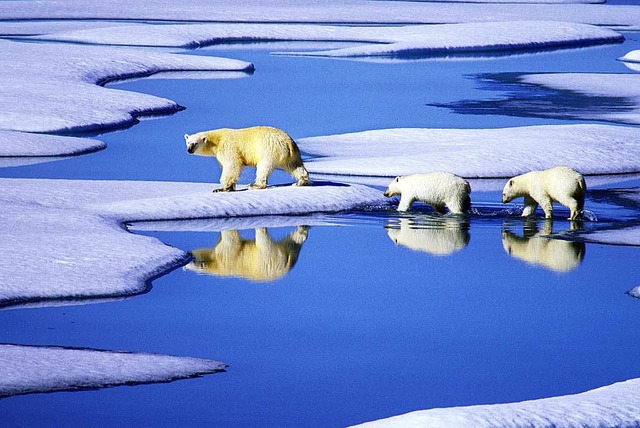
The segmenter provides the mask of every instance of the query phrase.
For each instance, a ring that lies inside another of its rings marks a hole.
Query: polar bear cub
[[[290,174],[297,179],[297,186],[309,185],[309,175],[302,162],[300,150],[292,138],[282,130],[266,126],[257,126],[243,129],[230,129],[226,128],[200,132],[190,135],[184,134],[188,153],[203,156],[211,156],[216,157],[222,169],[220,180],[223,187],[213,191],[233,191],[243,166],[256,166],[256,182],[248,187],[251,189],[263,189],[267,187],[267,181],[269,176],[274,169],[280,169]]]
[[[576,220],[582,218],[586,191],[586,184],[583,176],[571,168],[563,166],[553,168],[541,171],[534,171],[514,177],[507,182],[503,189],[502,202],[507,203],[518,197],[524,197],[524,209],[522,213],[523,218],[533,215],[539,204],[545,213],[545,218],[552,218],[553,210],[552,203],[556,202],[570,209],[570,215],[569,220]]]
[[[469,183],[462,178],[447,172],[434,172],[423,174],[419,174],[397,177],[392,181],[384,193],[386,197],[401,195],[397,211],[409,211],[414,201],[420,201],[430,205],[437,213],[445,213],[445,207],[455,214],[462,214],[470,209],[470,195],[471,189]]]

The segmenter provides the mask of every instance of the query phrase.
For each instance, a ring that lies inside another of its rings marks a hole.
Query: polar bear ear
[[[509,182],[509,187],[512,187],[514,183],[513,179],[512,181],[511,179]]]
[[[207,142],[207,137],[204,135],[200,137],[199,141],[203,144]]]
[[[184,136],[185,140],[188,141],[189,137],[189,135],[185,133]]]
[[[399,178],[401,177],[397,176],[396,176],[394,180],[394,182],[399,182]]]

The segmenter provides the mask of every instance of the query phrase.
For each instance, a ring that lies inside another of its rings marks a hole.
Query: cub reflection
[[[184,270],[191,270],[204,274],[244,278],[253,281],[270,281],[278,279],[284,276],[292,269],[296,262],[303,243],[307,239],[309,226],[299,226],[291,234],[279,241],[274,241],[270,236],[266,228],[255,228],[255,239],[243,239],[238,230],[228,230],[222,231],[215,247],[195,250],[190,252],[194,260],[185,266]]]
[[[395,221],[388,222],[385,226],[389,237],[395,244],[403,246],[412,250],[421,251],[433,255],[442,256],[449,255],[466,247],[470,239],[468,221],[458,218],[449,217],[429,218],[413,217],[411,218],[401,218]]]
[[[556,272],[568,272],[578,267],[584,258],[586,247],[584,243],[554,239],[544,236],[553,233],[553,222],[545,219],[542,231],[538,230],[537,222],[533,220],[524,222],[523,229],[523,234],[521,238],[506,228],[506,224],[503,224],[502,237],[503,248],[509,255],[526,263],[543,267]]]

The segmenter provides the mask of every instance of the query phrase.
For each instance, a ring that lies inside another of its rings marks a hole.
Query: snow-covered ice
[[[230,59],[173,54],[155,50],[133,49],[62,44],[47,44],[0,41],[0,54],[5,58],[11,58],[0,70],[0,78],[4,84],[0,88],[0,129],[44,133],[90,131],[133,124],[136,120],[135,116],[147,113],[165,113],[177,111],[182,107],[172,101],[149,95],[106,88],[99,85],[113,79],[145,76],[164,71],[196,70],[251,71],[253,67],[250,63]]]
[[[628,427],[640,425],[640,379],[633,379],[623,382],[617,383],[578,394],[513,403],[462,407],[440,408],[412,412],[402,415],[358,425],[360,427],[438,427],[447,428],[451,427],[470,428],[497,427],[560,427],[564,428],[603,427]]]
[[[106,144],[101,141],[93,139],[28,133],[23,132],[5,131],[0,130],[0,157],[39,157],[76,155],[96,151],[105,148]]]
[[[554,90],[566,91],[588,97],[599,97],[605,99],[618,99],[616,105],[606,108],[573,109],[570,116],[580,119],[609,121],[614,122],[632,124],[640,124],[640,74],[584,73],[550,73],[548,74],[524,74],[518,77],[518,81],[525,84],[538,86]],[[560,115],[565,113],[559,110]]]
[[[492,129],[447,129],[407,128],[374,130],[345,134],[299,139],[301,151],[317,157],[306,162],[307,169],[311,172],[328,175],[382,177],[389,177],[434,171],[448,171],[467,178],[489,178],[514,176],[532,170],[546,169],[558,165],[566,165],[574,168],[584,174],[614,174],[640,172],[640,131],[636,128],[599,125],[555,125]]]
[[[173,381],[223,371],[227,368],[225,364],[217,361],[193,358],[168,356],[155,354],[134,353],[72,348],[37,346],[25,346],[9,344],[0,344],[0,397],[5,397],[23,394],[102,388],[113,386]]]
[[[11,306],[40,300],[56,300],[51,304],[81,303],[77,300],[100,300],[138,294],[146,290],[146,281],[183,262],[188,256],[181,251],[167,246],[156,239],[127,232],[121,223],[133,221],[168,220],[239,216],[295,215],[322,212],[334,212],[370,205],[385,206],[389,203],[378,190],[362,186],[321,183],[306,187],[281,186],[259,191],[240,191],[232,193],[212,193],[213,184],[187,183],[18,179],[1,179],[2,196],[0,200],[0,230],[4,239],[0,242],[0,250],[5,256],[0,261],[0,306]]]
[[[114,20],[143,20],[211,22],[332,23],[392,23],[396,24],[419,23],[446,23],[529,20],[550,20],[566,21],[568,16],[574,22],[629,29],[640,28],[640,7],[599,4],[568,4],[575,1],[558,1],[565,4],[542,4],[538,2],[509,4],[489,2],[393,2],[357,0],[320,0],[311,2],[306,0],[295,0],[284,2],[277,0],[217,0],[214,8],[207,0],[197,0],[186,2],[175,0],[154,0],[125,4],[117,0],[106,0],[99,2],[89,2],[82,0],[35,2],[26,0],[20,1],[0,2],[0,20],[38,19],[51,20],[55,19]]]
[[[622,42],[623,38],[620,34],[606,29],[583,24],[542,21],[514,21],[516,22],[451,24],[447,25],[434,25],[422,28],[391,43],[362,45],[338,49],[296,53],[296,55],[338,57],[437,55],[457,53],[544,49],[578,46],[587,46],[595,44]]]
[[[554,48],[620,42],[624,36],[611,30],[590,25],[561,22],[535,21],[517,21],[519,22],[449,24],[445,25],[425,25],[397,27],[359,27],[316,25],[233,24],[154,25],[139,24],[73,31],[38,37],[36,39],[119,45],[195,47],[230,42],[280,41],[285,40],[368,42],[363,45],[326,51],[298,52],[297,55],[353,57],[427,54],[431,55],[454,52],[477,52],[507,50]]]

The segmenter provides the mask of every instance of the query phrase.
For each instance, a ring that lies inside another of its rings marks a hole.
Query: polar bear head
[[[505,185],[503,189],[502,196],[502,203],[507,203],[519,196],[520,196],[518,191],[516,191],[516,183],[517,177],[516,177],[509,180]]]
[[[191,135],[185,134],[184,136],[186,143],[187,151],[189,154],[193,154],[200,150],[205,146],[207,139],[206,135],[200,133]]]
[[[401,194],[400,177],[396,177],[389,185],[387,189],[385,190],[384,195],[385,197],[389,197],[396,196]]]

